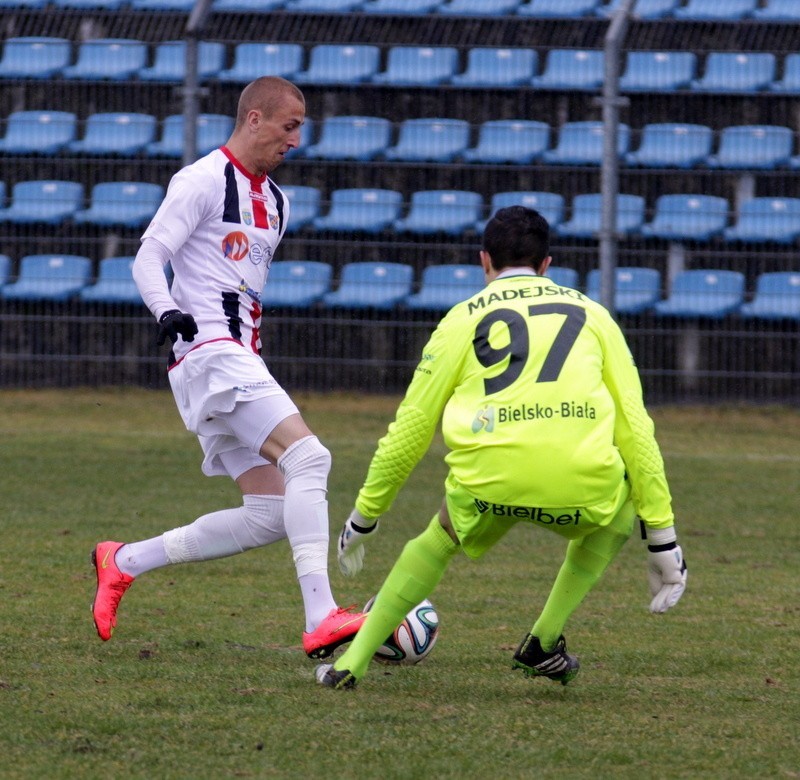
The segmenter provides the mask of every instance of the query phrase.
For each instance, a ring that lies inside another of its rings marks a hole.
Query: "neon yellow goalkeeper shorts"
[[[550,530],[567,539],[577,539],[613,523],[619,533],[627,535],[632,531],[636,513],[631,499],[629,482],[625,479],[620,484],[615,494],[607,501],[592,507],[574,507],[550,508],[500,505],[485,501],[470,494],[456,482],[450,473],[445,482],[445,498],[451,522],[463,550],[468,557],[477,559],[494,546],[512,527],[521,522]]]

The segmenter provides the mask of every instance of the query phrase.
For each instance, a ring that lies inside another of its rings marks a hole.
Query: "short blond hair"
[[[305,105],[304,95],[301,90],[291,82],[278,76],[264,76],[253,81],[242,90],[237,107],[236,127],[243,125],[249,112],[255,109],[260,111],[268,118],[276,112],[278,106],[287,95],[291,95]]]

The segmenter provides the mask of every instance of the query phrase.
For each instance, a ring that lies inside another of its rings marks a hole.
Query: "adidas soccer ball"
[[[376,661],[386,664],[409,665],[417,664],[429,655],[437,640],[439,631],[439,620],[434,605],[426,598],[409,612],[404,619],[373,656]],[[363,611],[368,612],[373,605],[375,596],[366,603]]]

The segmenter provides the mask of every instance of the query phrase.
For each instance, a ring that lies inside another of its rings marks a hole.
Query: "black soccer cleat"
[[[580,666],[578,659],[566,652],[565,638],[561,635],[553,651],[544,651],[537,637],[529,633],[522,642],[515,653],[512,668],[522,670],[526,677],[533,677],[542,676],[565,685],[573,679],[578,673]]]
[[[321,685],[338,690],[351,689],[356,686],[356,677],[348,670],[338,670],[334,669],[333,664],[320,664],[315,671],[315,675],[317,682]]]

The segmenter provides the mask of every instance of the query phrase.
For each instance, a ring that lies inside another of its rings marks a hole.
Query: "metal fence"
[[[290,261],[314,261],[330,270],[325,284],[335,293],[351,264],[388,264],[372,281],[386,281],[395,265],[411,268],[395,297],[374,305],[319,296],[301,305],[265,305],[264,356],[280,380],[293,389],[402,390],[441,311],[410,305],[431,267],[446,266],[452,274],[476,263],[481,226],[503,198],[532,204],[547,215],[553,229],[553,265],[572,273],[569,283],[597,298],[603,199],[604,48],[611,8],[599,1],[580,18],[538,18],[515,9],[501,15],[461,16],[435,9],[416,15],[370,13],[370,0],[342,13],[223,11],[215,6],[199,34],[198,151],[202,153],[227,139],[239,91],[251,78],[280,67],[304,88],[309,114],[303,147],[275,172],[275,180],[290,193],[296,217],[271,271]],[[800,102],[800,21],[753,18],[710,20],[677,18],[681,2],[654,19],[637,17],[638,1],[622,42],[614,247],[616,306],[652,401],[723,400],[796,402],[800,399],[799,110]],[[126,264],[138,248],[140,235],[184,153],[185,65],[185,35],[189,11],[97,2],[98,8],[72,7],[65,1],[36,7],[3,7],[0,69],[0,351],[0,386],[164,385],[164,355],[152,344],[153,321],[141,303],[122,294]],[[339,83],[324,68],[365,55],[364,73]],[[29,278],[75,277],[43,294],[26,290]],[[419,216],[445,218],[439,226],[417,223]],[[107,273],[112,287],[94,289]]]

